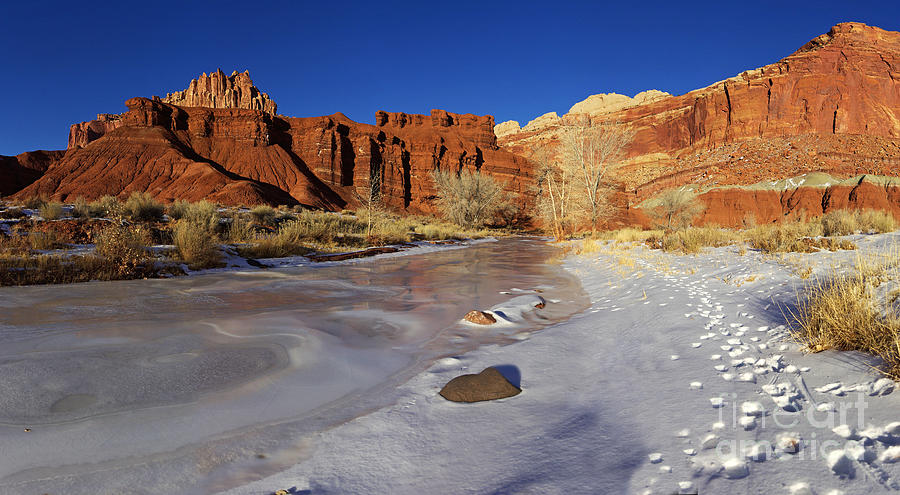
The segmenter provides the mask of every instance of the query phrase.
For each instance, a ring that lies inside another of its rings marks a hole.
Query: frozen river
[[[341,423],[384,405],[384,392],[405,381],[441,357],[465,352],[485,344],[512,341],[520,335],[566,319],[590,304],[576,279],[548,260],[559,253],[541,240],[519,238],[477,244],[469,247],[340,264],[242,272],[228,272],[164,280],[148,280],[0,289],[0,493],[207,493],[252,481],[296,463],[305,455],[303,436]],[[510,323],[485,328],[459,323],[468,310],[493,308],[536,289],[551,303]]]

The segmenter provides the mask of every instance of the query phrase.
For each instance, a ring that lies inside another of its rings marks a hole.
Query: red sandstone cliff
[[[58,160],[64,155],[66,151],[40,151],[27,152],[14,156],[0,156],[0,196],[11,195],[37,180],[48,168],[50,164]]]
[[[430,172],[435,168],[477,167],[505,181],[510,192],[525,193],[532,183],[531,166],[521,157],[555,140],[561,124],[584,111],[595,121],[618,121],[637,131],[626,161],[613,176],[621,190],[616,199],[626,220],[640,221],[642,215],[633,206],[665,189],[691,183],[708,190],[701,198],[710,205],[703,219],[726,225],[739,224],[749,213],[762,222],[804,212],[815,214],[840,205],[869,207],[885,204],[896,210],[897,194],[869,184],[783,191],[759,191],[720,188],[783,178],[821,170],[840,178],[863,174],[900,175],[900,34],[857,23],[843,23],[778,62],[679,96],[652,91],[631,99],[616,94],[597,97],[577,105],[561,119],[549,113],[523,129],[506,122],[497,128],[500,143],[493,133],[493,118],[434,111],[429,115],[377,112],[375,125],[356,123],[341,114],[323,117],[289,118],[276,115],[275,103],[253,86],[247,73],[227,77],[220,71],[193,81],[187,90],[168,95],[165,100],[129,99],[129,111],[121,116],[100,115],[98,120],[74,125],[69,138],[71,150],[19,196],[38,193],[64,198],[146,190],[163,199],[210,199],[224,203],[302,203],[340,209],[376,175],[391,206],[412,211],[429,211],[434,192]],[[28,183],[39,170],[34,169],[16,184]]]
[[[228,77],[219,69],[208,75],[204,73],[191,81],[187,89],[168,94],[160,101],[184,107],[229,108],[260,110],[273,116],[278,112],[276,103],[254,85],[248,71],[241,73],[235,71]],[[68,149],[82,147],[122,125],[122,115],[114,114],[98,114],[96,120],[73,124],[69,130]]]
[[[73,124],[70,128],[67,149],[80,148],[110,132],[121,125],[121,115],[115,114],[98,114],[96,120]]]
[[[691,183],[705,186],[744,185],[822,170],[843,178],[866,173],[896,175],[900,161],[900,34],[857,23],[842,23],[780,61],[680,96],[659,97],[621,110],[590,114],[593,121],[620,122],[633,127],[636,133],[626,161],[614,177],[624,190],[623,201],[631,206],[669,188]],[[561,124],[574,117],[570,115],[517,131],[518,125],[503,123],[500,147],[524,155],[555,140]],[[715,203],[714,208],[737,208],[738,204]],[[752,208],[750,200],[740,208]]]
[[[354,194],[367,189],[373,176],[378,176],[387,204],[411,212],[431,212],[435,192],[430,172],[436,168],[457,170],[464,167],[477,168],[500,179],[511,193],[523,193],[532,178],[529,163],[523,159],[498,148],[493,132],[493,117],[454,114],[435,109],[430,116],[377,112],[375,125],[357,123],[340,114],[309,118],[288,118],[248,109],[181,107],[142,97],[126,101],[129,111],[121,115],[119,126],[82,148],[71,150],[48,170],[42,178],[20,192],[19,197],[41,194],[65,200],[80,196],[91,199],[104,195],[125,195],[132,191],[146,191],[163,200],[205,198],[224,204],[303,204],[334,209],[353,203]]]

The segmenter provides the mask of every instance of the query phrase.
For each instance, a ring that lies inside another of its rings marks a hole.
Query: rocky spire
[[[191,107],[230,108],[241,108],[259,110],[275,115],[277,111],[277,104],[269,98],[268,94],[262,92],[253,84],[248,71],[241,73],[234,71],[230,76],[226,76],[220,68],[217,71],[209,75],[205,73],[192,81],[187,89],[173,93],[169,93],[162,101],[170,104]]]

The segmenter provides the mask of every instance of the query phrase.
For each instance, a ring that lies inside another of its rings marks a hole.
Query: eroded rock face
[[[227,108],[259,110],[272,115],[277,114],[277,105],[269,98],[268,94],[262,92],[253,84],[248,71],[241,73],[235,71],[228,77],[219,69],[209,75],[205,73],[191,81],[187,89],[168,94],[160,101],[174,105],[188,107]],[[68,149],[81,148],[124,124],[124,114],[98,114],[96,120],[73,124],[70,129],[68,141]]]
[[[752,222],[761,224],[787,220],[798,220],[806,216],[820,215],[831,211],[847,209],[854,210],[880,210],[892,213],[896,218],[900,218],[900,188],[877,183],[863,177],[854,185],[836,185],[828,187],[818,187],[806,186],[779,191],[767,190],[751,190],[732,188],[717,189],[700,195],[699,199],[706,205],[706,209],[696,223],[716,224],[725,227],[742,227]]]
[[[611,177],[621,188],[622,217],[629,216],[627,209],[665,189],[693,183],[704,186],[748,185],[764,180],[774,180],[816,171],[825,171],[842,178],[868,173],[895,175],[900,158],[900,40],[900,34],[859,23],[841,23],[782,60],[680,96],[650,95],[646,102],[609,112],[628,97],[605,95],[577,104],[572,110],[587,112],[595,122],[622,122],[636,130],[626,161]],[[539,147],[556,143],[560,125],[530,132],[525,129],[504,135],[498,140],[502,148],[527,156]]]
[[[96,120],[79,123],[71,125],[68,140],[68,149],[80,148],[110,132],[121,125],[121,115],[115,114],[98,114]]]
[[[581,114],[600,115],[614,112],[644,104],[652,101],[671,96],[669,93],[656,90],[648,90],[637,94],[633,98],[627,96],[614,93],[591,95],[586,99],[573,105],[567,114]]]
[[[120,116],[118,127],[79,149],[74,149],[46,172],[42,178],[19,193],[20,198],[38,193],[63,200],[80,196],[91,199],[105,195],[126,196],[133,191],[145,191],[162,200],[185,199],[195,201],[203,198],[224,204],[303,204],[335,210],[354,204],[356,195],[369,189],[373,177],[378,177],[386,203],[392,208],[417,213],[434,213],[435,187],[430,173],[436,168],[454,170],[463,168],[478,169],[502,181],[508,190],[526,201],[525,193],[532,176],[528,161],[498,148],[493,131],[493,117],[435,111],[429,115],[377,112],[375,125],[357,123],[341,114],[308,118],[278,117],[257,109],[182,107],[147,98],[134,98],[125,102],[130,110]]]
[[[517,395],[522,391],[511,383],[495,368],[489,367],[478,374],[462,375],[453,379],[444,386],[440,392],[441,396],[448,400],[456,402],[476,402],[500,399]]]
[[[6,196],[15,193],[39,179],[52,163],[58,160],[64,155],[66,151],[45,151],[44,150],[23,153],[16,156],[0,156],[0,196]]]
[[[273,115],[277,114],[277,104],[270,99],[268,94],[261,92],[253,83],[248,71],[241,73],[235,71],[228,77],[219,69],[208,75],[204,73],[196,79],[192,80],[187,89],[168,94],[162,101],[174,105],[192,107],[223,108],[239,108],[257,110]]]

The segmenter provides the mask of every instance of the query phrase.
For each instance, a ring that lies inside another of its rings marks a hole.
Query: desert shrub
[[[21,208],[17,207],[9,207],[4,210],[0,211],[0,219],[17,219],[25,217],[26,213]]]
[[[24,207],[32,210],[36,210],[40,209],[43,205],[49,201],[46,196],[36,196],[30,196],[24,199],[23,204]]]
[[[250,212],[251,217],[258,223],[265,225],[274,225],[278,212],[270,206],[264,205],[260,205],[252,208]]]
[[[721,247],[740,242],[740,235],[734,231],[713,226],[704,227],[689,227],[677,231],[653,232],[646,238],[646,242],[649,246],[669,252],[680,252],[690,254],[699,252],[703,247]]]
[[[138,226],[113,225],[101,230],[95,238],[95,253],[100,256],[118,265],[123,272],[149,260],[145,247],[152,242],[148,231]]]
[[[194,269],[200,269],[221,266],[222,256],[214,234],[210,232],[207,225],[203,225],[184,220],[180,220],[173,228],[173,241],[180,259]]]
[[[299,255],[306,255],[313,250],[297,243],[291,242],[277,236],[271,236],[271,237],[259,239],[253,244],[245,246],[241,246],[237,248],[238,254],[244,257],[251,258],[278,258]]]
[[[438,191],[438,204],[445,217],[451,221],[461,226],[479,228],[492,219],[496,212],[508,202],[508,198],[500,183],[488,175],[464,169],[457,174],[449,171],[435,170],[432,175]]]
[[[62,204],[54,201],[50,201],[45,203],[39,207],[39,213],[42,218],[46,220],[54,220],[58,219],[62,217],[64,212]]]
[[[766,253],[793,252],[811,252],[816,250],[814,245],[804,239],[821,236],[824,228],[820,222],[813,221],[811,222],[788,222],[777,224],[767,224],[743,231],[743,236],[751,247]]]
[[[687,189],[673,189],[665,192],[656,198],[657,206],[647,210],[647,214],[651,217],[658,226],[671,230],[683,229],[690,226],[695,217],[704,211],[705,207],[699,200],[695,192]]]
[[[859,213],[860,223],[868,232],[881,233],[891,232],[897,230],[897,222],[893,215],[889,212],[878,210],[867,210]]]
[[[73,203],[71,215],[75,218],[97,218],[104,215],[104,211],[97,207],[89,203],[82,197],[77,197]]]
[[[179,205],[178,212],[178,218],[184,221],[187,221],[205,229],[213,234],[218,231],[220,223],[220,216],[216,205],[205,200],[197,202]]]
[[[153,196],[148,193],[142,192],[133,192],[124,203],[123,208],[124,214],[134,221],[157,221],[161,219],[165,209],[164,205],[156,200]]]
[[[90,207],[95,217],[117,217],[123,215],[123,205],[115,196],[106,195],[95,201],[90,203]]]
[[[827,213],[820,218],[823,230],[823,235],[828,236],[841,236],[855,233],[859,227],[859,217],[856,211],[844,210],[838,210]]]
[[[226,237],[229,242],[236,243],[249,242],[255,240],[256,234],[250,223],[243,216],[235,215],[231,220],[226,231]]]
[[[174,220],[179,220],[184,218],[191,204],[190,202],[185,200],[179,199],[167,206],[166,211],[170,218]]]
[[[433,224],[426,224],[415,227],[415,232],[422,235],[423,238],[429,240],[441,240],[458,239],[462,238],[460,230],[450,225],[442,224],[435,225]]]
[[[29,248],[36,250],[50,250],[55,249],[61,246],[61,244],[57,234],[51,231],[52,232],[30,232],[26,237]]]

